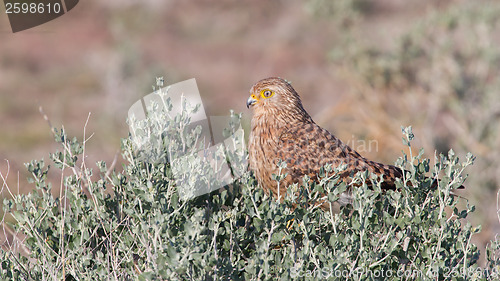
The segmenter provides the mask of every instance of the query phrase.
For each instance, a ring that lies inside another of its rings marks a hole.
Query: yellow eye
[[[267,90],[262,90],[261,92],[261,96],[264,98],[268,98],[274,95],[274,92],[270,90],[269,90],[265,89]]]

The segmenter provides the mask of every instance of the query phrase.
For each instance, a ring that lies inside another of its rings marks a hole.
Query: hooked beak
[[[256,103],[257,103],[258,100],[256,99],[255,95],[252,94],[247,100],[247,108],[248,108]]]

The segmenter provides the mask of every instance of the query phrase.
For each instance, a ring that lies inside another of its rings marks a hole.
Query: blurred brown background
[[[40,105],[56,127],[64,126],[71,136],[82,138],[85,121],[91,111],[87,134],[95,133],[86,146],[90,164],[100,159],[110,163],[120,148],[119,140],[128,134],[126,119],[128,108],[141,97],[151,92],[156,76],[164,76],[166,85],[192,78],[196,78],[208,115],[227,115],[230,109],[243,113],[247,127],[251,115],[245,106],[249,88],[257,81],[270,75],[288,78],[302,97],[304,105],[316,121],[349,144],[361,140],[377,140],[378,150],[360,151],[365,157],[392,164],[403,150],[401,126],[413,125],[416,138],[412,146],[425,148],[425,156],[432,159],[435,152],[447,152],[451,147],[463,159],[468,150],[477,157],[475,165],[467,170],[469,177],[464,194],[477,209],[470,223],[483,226],[483,232],[475,238],[480,249],[500,231],[497,213],[497,193],[500,182],[500,3],[493,1],[370,0],[248,1],[117,1],[83,0],[69,13],[51,22],[13,35],[6,15],[0,17],[0,170],[12,192],[28,192],[33,186],[27,183],[23,163],[40,158],[48,159],[48,154],[56,149],[48,126],[39,112]],[[8,196],[4,183],[1,196]],[[54,182],[61,179],[55,174]]]

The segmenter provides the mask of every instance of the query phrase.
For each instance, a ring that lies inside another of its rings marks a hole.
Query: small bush
[[[104,162],[97,162],[97,173],[85,162],[85,143],[68,137],[64,130],[55,130],[55,140],[61,145],[61,151],[50,154],[51,163],[61,174],[60,192],[53,196],[52,183],[47,181],[47,175],[52,168],[42,160],[26,164],[36,190],[28,194],[19,194],[3,202],[4,211],[15,218],[12,229],[27,236],[23,243],[29,250],[29,255],[22,255],[12,250],[1,250],[0,279],[5,280],[223,280],[312,280],[321,277],[360,280],[424,280],[429,279],[480,280],[499,269],[498,242],[488,249],[489,265],[483,270],[477,266],[479,251],[470,241],[472,236],[481,229],[467,223],[467,217],[475,208],[469,204],[464,210],[458,207],[459,198],[451,192],[464,181],[463,171],[474,159],[470,154],[462,164],[453,152],[435,157],[434,164],[418,155],[404,155],[395,164],[407,170],[404,181],[398,181],[398,191],[381,191],[380,179],[368,174],[357,174],[349,184],[339,181],[335,170],[325,166],[320,183],[311,185],[303,184],[291,186],[282,204],[264,193],[248,171],[228,187],[188,200],[182,200],[176,187],[168,161],[145,162],[129,137],[122,140],[122,154],[126,162],[121,171],[111,171]],[[359,183],[364,183],[353,189],[354,202],[335,213],[323,211],[315,202],[335,201],[346,188]],[[178,116],[152,127],[155,135],[160,136],[168,129],[185,128],[189,120],[184,112]],[[181,135],[187,141],[197,137],[199,130],[193,129]],[[405,142],[409,147],[412,137],[411,128],[404,128]],[[168,152],[169,141],[164,137],[159,153]],[[367,179],[373,183],[373,189],[366,185]],[[244,142],[240,137],[234,142]],[[279,181],[283,175],[277,175]]]

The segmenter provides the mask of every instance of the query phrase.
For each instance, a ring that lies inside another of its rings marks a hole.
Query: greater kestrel
[[[276,197],[278,184],[271,176],[278,173],[278,160],[286,161],[286,167],[281,173],[287,175],[280,184],[280,195],[286,194],[286,189],[290,184],[301,182],[304,175],[309,175],[312,180],[316,179],[321,168],[328,164],[334,167],[341,165],[347,165],[346,169],[339,175],[342,180],[346,180],[352,175],[360,171],[368,170],[377,175],[382,175],[383,181],[381,185],[382,189],[395,189],[395,179],[403,177],[401,169],[391,165],[386,165],[368,160],[323,128],[316,124],[304,109],[299,96],[290,83],[283,79],[274,77],[264,79],[256,83],[250,90],[251,94],[247,101],[247,107],[253,107],[253,117],[251,121],[251,130],[249,142],[249,167],[253,172],[259,184],[267,192],[271,191]],[[339,204],[346,204],[348,200],[345,200]]]

